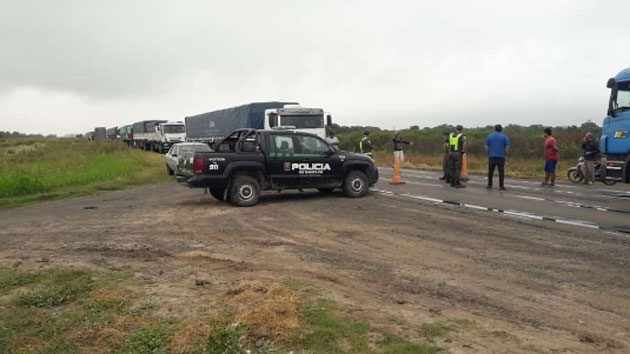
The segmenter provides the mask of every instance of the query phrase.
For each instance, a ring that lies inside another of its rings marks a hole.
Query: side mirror
[[[606,87],[610,89],[611,89],[615,86],[616,82],[615,78],[610,78],[607,82]]]
[[[332,126],[332,119],[331,115],[327,115],[326,118],[326,125],[328,126]]]

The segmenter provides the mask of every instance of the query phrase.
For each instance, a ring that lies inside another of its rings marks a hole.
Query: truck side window
[[[327,144],[317,137],[304,135],[296,135],[299,145],[299,153],[308,155],[327,156],[329,155],[331,150]]]
[[[272,150],[270,156],[274,157],[275,156],[288,156],[294,154],[294,150],[293,139],[291,135],[271,135],[272,142],[271,146]]]
[[[270,128],[274,128],[274,127],[278,126],[278,114],[274,113],[271,113],[268,115],[269,123]]]

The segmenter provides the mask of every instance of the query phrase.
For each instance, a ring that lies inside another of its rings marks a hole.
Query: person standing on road
[[[371,141],[369,137],[370,136],[370,132],[366,130],[362,139],[359,144],[359,148],[361,153],[365,154],[371,158],[373,157],[373,147]]]
[[[449,175],[451,184],[451,187],[460,188],[465,188],[466,186],[461,184],[460,178],[461,174],[462,164],[462,156],[465,152],[466,146],[466,138],[463,134],[463,128],[461,125],[457,125],[455,133],[451,133],[449,137],[449,145],[450,149],[449,156]]]
[[[585,178],[584,183],[586,184],[593,185],[595,181],[595,169],[594,164],[595,160],[599,157],[600,152],[599,147],[592,133],[587,133],[585,136],[585,140],[582,146],[584,161],[584,172]]]
[[[400,132],[396,132],[392,139],[394,152],[394,158],[397,159],[401,166],[404,161],[403,145],[410,145],[411,143],[400,138]]]
[[[506,190],[504,186],[504,176],[505,158],[509,149],[510,143],[508,137],[502,133],[502,125],[495,125],[495,132],[488,135],[485,141],[485,148],[488,153],[489,160],[488,181],[487,188],[488,190],[492,189],[494,169],[498,167],[499,175],[499,190]]]
[[[339,141],[334,132],[335,131],[330,130],[328,133],[328,137],[326,139],[327,142],[334,148],[338,151],[340,150]]]
[[[450,151],[449,138],[449,134],[451,134],[447,131],[443,131],[443,148],[444,152],[443,157],[443,176],[439,178],[439,180],[443,180],[447,183],[450,183],[449,172],[448,156]]]
[[[544,145],[544,151],[545,165],[544,169],[545,175],[543,183],[542,181],[542,186],[548,186],[552,187],[555,186],[556,173],[556,169],[559,158],[559,148],[558,150],[556,139],[552,136],[552,132],[550,128],[545,128],[544,133],[545,142]]]

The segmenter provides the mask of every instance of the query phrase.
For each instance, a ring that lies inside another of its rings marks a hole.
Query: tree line
[[[522,126],[511,124],[503,127],[503,131],[509,138],[511,143],[510,156],[523,159],[542,158],[544,140],[543,131],[547,126],[539,125]],[[401,138],[414,143],[407,147],[405,151],[427,155],[441,154],[443,150],[443,132],[453,132],[456,127],[449,125],[441,125],[436,127],[430,127],[421,128],[417,126],[413,126],[407,129],[397,130],[401,132]],[[393,151],[392,140],[394,131],[373,127],[351,126],[352,127],[333,125],[332,129],[338,136],[342,149],[350,151],[358,151],[358,145],[366,129],[371,132],[370,137],[376,151],[389,152]],[[601,136],[601,127],[590,121],[579,126],[551,127],[553,135],[557,140],[562,159],[577,159],[581,154],[581,146],[584,135],[589,132],[597,137]],[[465,128],[464,132],[467,138],[467,154],[485,154],[484,142],[488,134],[494,132],[494,126],[472,128]]]
[[[6,131],[0,131],[0,138],[54,138],[58,137],[54,134],[45,135],[39,134],[26,134],[15,131],[14,132]]]

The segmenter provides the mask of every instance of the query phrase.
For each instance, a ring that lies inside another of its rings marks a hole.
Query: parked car
[[[165,156],[167,173],[170,175],[187,175],[186,171],[183,168],[186,163],[192,164],[192,159],[195,152],[211,152],[209,145],[204,143],[178,143],[171,147]]]

